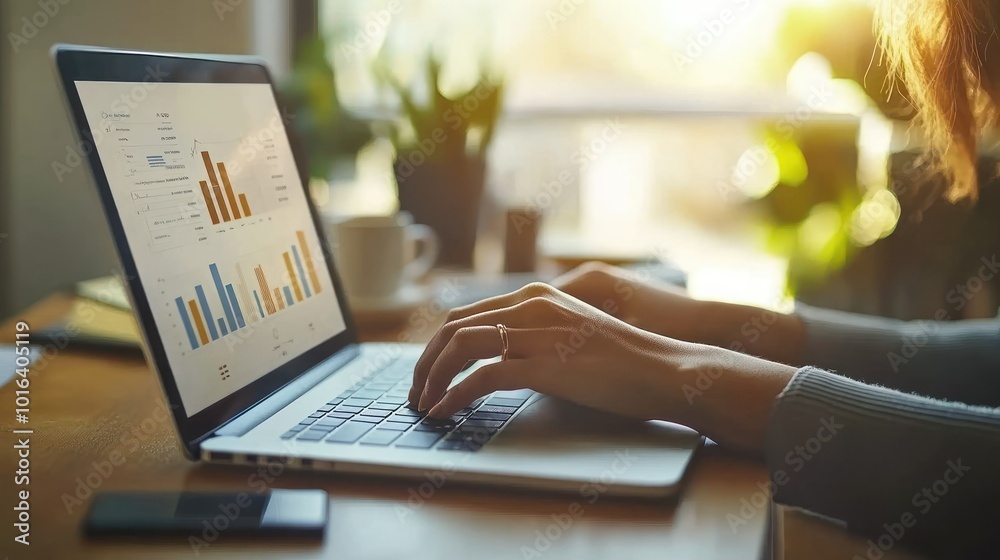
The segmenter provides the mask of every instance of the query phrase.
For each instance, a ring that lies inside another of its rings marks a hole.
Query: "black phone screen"
[[[98,494],[92,503],[85,522],[85,533],[92,536],[129,536],[159,534],[187,535],[193,538],[207,538],[213,540],[225,534],[237,534],[243,536],[322,536],[326,525],[328,501],[326,493],[319,490],[276,490],[263,494],[245,492],[231,493],[214,492],[108,493]]]

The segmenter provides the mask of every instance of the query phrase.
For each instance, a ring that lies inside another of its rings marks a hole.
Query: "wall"
[[[118,266],[89,171],[83,165],[57,181],[52,162],[65,160],[68,147],[75,141],[48,52],[53,43],[66,42],[146,50],[233,53],[253,52],[260,44],[255,39],[254,2],[240,0],[3,0],[0,4],[0,27],[6,39],[0,49],[0,318],[8,316],[74,281],[108,274]],[[23,18],[41,23],[34,35]],[[45,14],[44,6],[55,15]]]

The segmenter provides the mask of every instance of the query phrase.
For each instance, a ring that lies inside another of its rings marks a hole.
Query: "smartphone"
[[[266,493],[167,492],[145,493],[116,492],[100,493],[92,501],[84,523],[84,533],[89,536],[120,536],[183,535],[212,542],[225,535],[272,537],[279,536],[322,538],[327,522],[329,501],[326,492],[319,490],[273,490]]]

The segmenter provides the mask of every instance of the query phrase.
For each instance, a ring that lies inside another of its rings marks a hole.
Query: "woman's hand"
[[[409,400],[433,417],[448,417],[481,396],[497,390],[531,389],[594,408],[644,420],[659,419],[684,423],[722,443],[745,449],[758,450],[773,401],[795,369],[715,348],[682,342],[634,327],[546,284],[531,284],[521,290],[451,311],[447,322],[434,336],[415,367]],[[507,360],[482,366],[448,390],[449,386],[468,361],[500,356],[502,347],[498,324],[507,326],[509,354]]]
[[[551,282],[554,287],[636,327],[670,337],[693,342],[706,342],[707,334],[700,319],[706,314],[708,302],[691,299],[682,288],[664,283],[654,283],[642,280],[639,273],[599,262],[588,262],[569,271]]]
[[[717,346],[787,364],[800,364],[805,344],[805,327],[798,317],[750,306],[692,299],[679,287],[663,283],[642,281],[639,273],[596,262],[581,265],[553,281],[555,287],[599,309],[641,329],[685,341]]]

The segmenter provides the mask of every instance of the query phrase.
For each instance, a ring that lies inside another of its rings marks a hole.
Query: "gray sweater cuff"
[[[806,326],[806,345],[803,358],[804,363],[841,373],[854,379],[911,393],[974,404],[1000,406],[1000,383],[995,382],[996,372],[1000,371],[1000,320],[982,320],[949,321],[946,313],[941,312],[936,320],[903,321],[798,305],[796,312]]]
[[[1000,487],[993,478],[1000,468],[1000,410],[939,401],[869,385],[815,368],[802,368],[776,400],[765,438],[765,456],[771,475],[775,501],[808,510],[846,522],[851,529],[876,538],[897,526],[903,516],[916,525],[906,528],[904,542],[925,551],[940,545],[948,547],[950,557],[967,557],[988,544],[996,545],[997,534],[987,521],[1000,497]],[[943,487],[947,483],[947,496],[925,496],[924,488]]]

